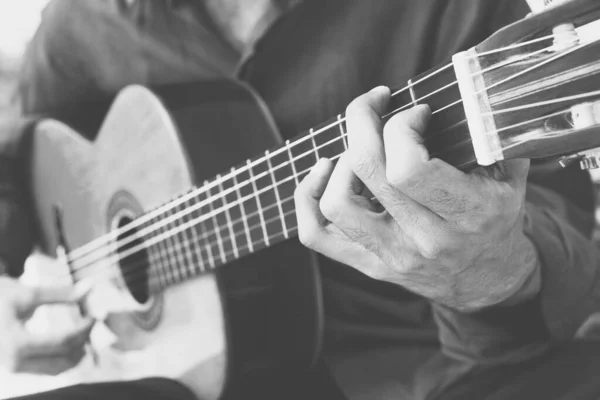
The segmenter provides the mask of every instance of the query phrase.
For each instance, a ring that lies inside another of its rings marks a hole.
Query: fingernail
[[[380,85],[382,86],[378,86],[372,89],[369,93],[376,94],[380,94],[389,93],[390,91],[389,87],[388,87],[384,85]]]
[[[320,158],[317,162],[311,169],[311,173],[319,172],[323,170],[328,163],[329,159],[325,158]]]

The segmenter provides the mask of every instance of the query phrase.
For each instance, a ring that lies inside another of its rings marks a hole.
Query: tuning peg
[[[590,170],[599,168],[598,159],[598,157],[594,155],[587,155],[589,156],[585,156],[580,159],[580,166],[582,170]]]
[[[572,0],[527,0],[527,2],[529,6],[533,13],[538,13],[543,11],[547,9],[567,2]]]
[[[558,160],[560,165],[564,168],[568,167],[576,162],[580,161],[583,157],[581,154],[574,154],[576,155],[564,156],[562,157]]]

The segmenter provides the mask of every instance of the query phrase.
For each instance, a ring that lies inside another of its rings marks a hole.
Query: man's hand
[[[529,160],[506,161],[489,168],[478,168],[467,174],[438,159],[430,158],[421,138],[430,117],[428,106],[418,106],[396,115],[382,127],[381,116],[390,98],[389,88],[377,88],[353,101],[346,111],[349,148],[335,166],[328,160],[321,160],[297,188],[295,197],[300,241],[308,247],[355,268],[373,278],[398,284],[433,301],[464,311],[473,311],[511,299],[527,284],[529,297],[539,290],[539,271],[536,250],[523,233],[524,199]],[[379,203],[372,201],[373,195]]]
[[[33,314],[40,305],[62,303],[69,304],[76,303],[78,299],[71,290],[60,287],[28,287],[11,278],[0,277],[0,368],[10,372],[18,372],[56,375],[78,364],[85,354],[84,347],[94,322],[86,319],[73,329],[65,330],[51,336],[35,336],[26,330],[24,324]]]

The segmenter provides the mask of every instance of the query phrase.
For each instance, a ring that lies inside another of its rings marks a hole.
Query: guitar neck
[[[340,114],[330,120],[294,138],[207,181],[200,187],[164,206],[168,211],[148,220],[145,224],[149,226],[165,219],[174,221],[154,232],[149,251],[159,257],[168,257],[164,264],[177,271],[169,275],[172,280],[182,279],[211,270],[247,255],[296,236],[297,224],[293,195],[298,184],[320,158],[329,158],[335,162],[348,147],[347,131],[344,114]],[[474,163],[474,156],[453,69],[445,66],[441,69],[435,69],[409,81],[404,88],[394,91],[386,119],[400,110],[422,103],[429,104],[434,114],[424,141],[431,154],[461,168],[466,168]],[[169,246],[170,252],[164,252],[165,242],[161,239],[169,231],[177,233],[169,239],[176,244]]]

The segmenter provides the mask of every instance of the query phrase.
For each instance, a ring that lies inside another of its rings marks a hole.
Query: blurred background
[[[40,21],[41,12],[48,0],[26,0],[24,1],[4,1],[0,2],[0,116],[15,112],[14,89],[22,55],[28,42],[34,33],[36,28]]]

